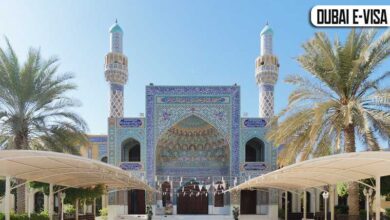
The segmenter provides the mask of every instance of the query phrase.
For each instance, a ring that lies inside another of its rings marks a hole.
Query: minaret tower
[[[274,114],[274,86],[276,83],[278,78],[279,66],[278,58],[274,55],[272,50],[273,32],[271,28],[268,24],[263,28],[260,34],[260,43],[261,41],[260,56],[256,60],[255,66],[256,64],[255,75],[257,84],[259,87],[259,117],[264,118],[268,121]]]
[[[123,53],[123,32],[117,21],[112,25],[109,31],[110,35],[110,51],[105,57],[105,76],[110,85],[110,113],[109,117],[119,118],[123,117],[124,101],[124,86],[127,81],[128,77],[128,61],[127,57]]]

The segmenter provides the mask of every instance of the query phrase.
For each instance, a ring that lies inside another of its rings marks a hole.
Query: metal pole
[[[325,202],[324,206],[325,204],[324,215],[324,219],[327,220],[327,211],[328,213],[327,208],[327,198],[324,198],[324,204]]]
[[[32,190],[29,186],[29,184],[26,184],[27,198],[27,207],[28,217],[31,218],[31,200]]]
[[[5,216],[5,220],[10,220],[10,201],[11,185],[11,180],[10,176],[7,176],[6,179],[5,193],[4,202],[4,208],[5,208],[4,212]]]
[[[49,214],[49,219],[51,220],[53,219],[53,215],[54,201],[53,186],[53,184],[50,184],[49,187],[49,210],[48,208]]]
[[[334,206],[335,200],[335,189],[334,185],[331,185],[330,188],[330,204],[329,202],[331,215],[331,220],[332,220],[336,219],[333,217],[335,217],[334,208],[335,204]]]
[[[96,198],[94,198],[93,203],[92,211],[94,216],[96,215]]]
[[[366,219],[369,220],[369,195],[367,192],[366,197]]]
[[[376,220],[380,220],[381,201],[381,192],[380,185],[381,181],[380,183],[381,177],[379,176],[377,177],[376,178],[376,188],[375,186],[376,193],[375,197],[376,209]]]
[[[307,218],[307,209],[306,211],[307,207],[307,199],[306,190],[303,191],[304,195],[303,200],[304,200],[303,203],[303,209],[304,211],[303,215],[303,219],[306,220]]]
[[[78,211],[79,213],[79,199],[76,199],[76,203],[75,214],[75,220],[79,220]]]
[[[61,192],[61,220],[64,220],[64,201],[65,197]]]
[[[288,199],[288,193],[289,192],[285,191],[285,220],[289,219],[288,218],[288,203],[287,205]]]

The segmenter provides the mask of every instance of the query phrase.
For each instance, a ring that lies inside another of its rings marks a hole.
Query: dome
[[[261,35],[269,34],[272,35],[273,33],[273,31],[271,27],[267,24],[262,30],[260,34]]]
[[[123,30],[122,29],[117,22],[116,20],[115,24],[110,27],[109,32],[112,33],[123,33]]]

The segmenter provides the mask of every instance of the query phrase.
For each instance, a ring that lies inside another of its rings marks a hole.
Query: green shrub
[[[338,214],[348,214],[349,207],[346,205],[338,205],[336,206],[335,207],[335,212]]]
[[[11,214],[10,219],[13,220],[29,220],[28,214]]]
[[[366,219],[367,212],[365,212],[367,211],[363,209],[359,211],[360,220],[361,219]]]
[[[29,220],[49,220],[49,218],[48,214],[44,213],[37,214],[35,213],[33,214],[31,214],[31,219]]]
[[[107,208],[103,208],[99,210],[100,216],[101,216],[103,220],[107,220],[108,218],[108,209]]]
[[[389,217],[390,217],[390,208],[386,208],[385,211],[385,215]]]
[[[39,214],[43,216],[49,216],[49,211],[48,210],[44,210],[39,213]]]
[[[2,213],[0,213],[0,220],[5,220],[5,215]]]
[[[64,213],[67,214],[71,214],[75,213],[75,209],[73,205],[69,204],[65,204],[64,207]]]
[[[285,212],[283,208],[282,208],[278,210],[278,214],[279,218],[280,218],[284,219],[285,217]]]

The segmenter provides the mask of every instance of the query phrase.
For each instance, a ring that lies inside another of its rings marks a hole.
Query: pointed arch
[[[225,136],[220,133],[216,127],[194,114],[192,114],[187,117],[177,122],[163,133],[158,140],[156,146],[156,175],[171,175],[185,171],[187,175],[229,175],[230,151],[230,146]]]
[[[128,138],[122,142],[121,148],[122,150],[122,156],[121,161],[124,162],[140,162],[141,160],[141,146],[139,141],[133,138]]]
[[[260,139],[256,137],[253,138],[246,142],[245,147],[245,161],[248,162],[264,162],[265,160],[265,146],[264,142]]]

